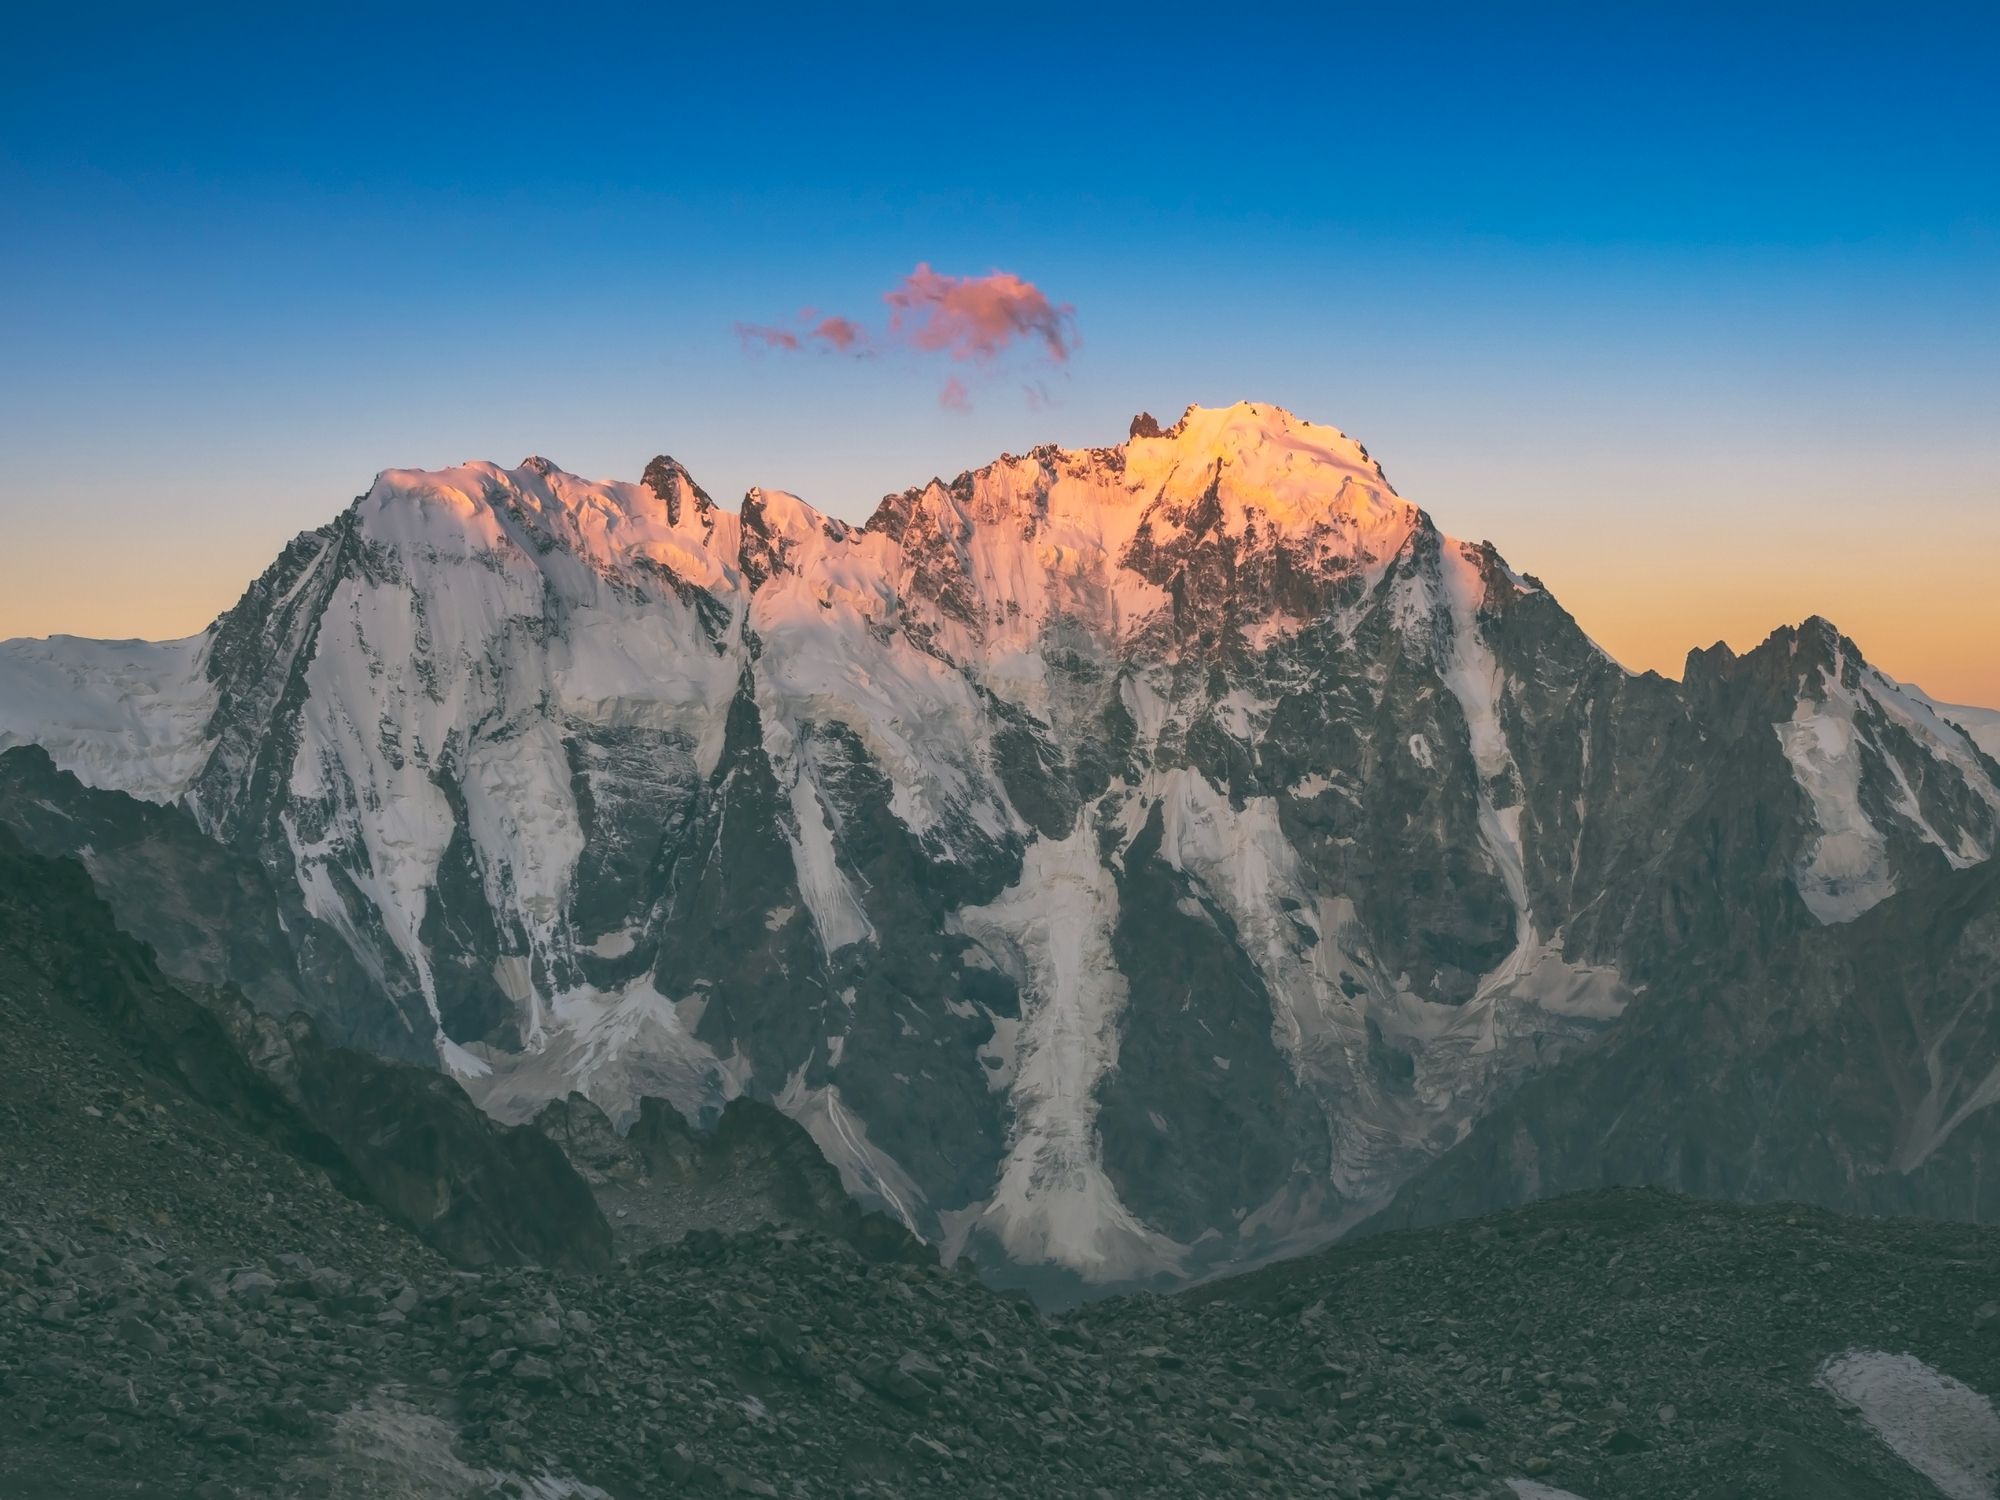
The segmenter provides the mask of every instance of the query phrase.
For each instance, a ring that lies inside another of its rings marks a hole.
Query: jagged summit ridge
[[[1186,1274],[1328,1233],[1363,1213],[1523,1079],[1604,1030],[1702,934],[1831,922],[2000,844],[2000,774],[1951,725],[1847,652],[1802,672],[1785,644],[1709,659],[1682,684],[1624,672],[1491,546],[1452,541],[1341,432],[1247,402],[1150,424],[1113,448],[1040,448],[890,496],[858,527],[772,489],[725,510],[664,455],[634,484],[585,482],[544,462],[388,472],[336,521],[298,538],[208,633],[170,646],[14,642],[0,649],[0,746],[31,741],[88,782],[187,807],[203,831],[297,896],[283,923],[304,951],[342,950],[382,999],[338,1030],[439,1058],[495,1115],[520,1120],[575,1089],[620,1121],[653,1095],[698,1118],[745,1093],[774,1102],[809,1128],[852,1189],[938,1243],[1103,1280]]]
[[[1084,482],[1096,503],[1183,511],[1211,497],[1228,507],[1235,530],[1253,515],[1282,532],[1351,520],[1364,527],[1377,524],[1377,512],[1413,520],[1366,449],[1334,427],[1305,422],[1279,407],[1242,401],[1225,409],[1191,406],[1171,428],[1138,432],[1116,448],[1039,448],[1024,458],[1005,456],[990,466],[886,498],[864,530],[896,532],[907,511],[925,495],[974,495],[977,519],[998,519],[1020,501],[1035,506],[1047,486],[1064,479]],[[584,480],[535,455],[511,469],[480,461],[442,470],[391,469],[382,472],[361,502],[427,501],[466,518],[495,504],[571,544],[593,560],[610,564],[645,549],[663,531],[707,537],[726,510],[718,505],[679,461],[664,453],[649,462],[639,483]],[[745,498],[754,511],[767,511],[778,501],[805,527],[840,530],[845,526],[787,492],[755,488]],[[1155,530],[1165,523],[1157,512],[1150,518]]]
[[[616,583],[645,590],[702,591],[721,601],[762,589],[779,573],[820,582],[806,591],[817,609],[839,600],[873,622],[926,613],[948,651],[973,654],[1036,633],[1054,617],[1073,616],[1121,641],[1148,624],[1176,635],[1213,633],[1211,620],[1192,627],[1211,573],[1242,577],[1235,629],[1273,629],[1316,606],[1315,591],[1355,574],[1370,582],[1431,523],[1420,510],[1397,497],[1363,448],[1335,429],[1304,422],[1274,406],[1240,403],[1215,410],[1192,407],[1167,431],[1107,449],[1045,448],[886,498],[863,527],[849,526],[788,492],[753,488],[734,513],[718,505],[679,462],[663,454],[651,462],[639,484],[582,480],[537,457],[512,470],[481,462],[441,471],[386,470],[356,505],[361,532],[397,553],[413,549],[493,559],[523,553],[563,597],[587,596],[597,587],[568,564],[571,558]]]

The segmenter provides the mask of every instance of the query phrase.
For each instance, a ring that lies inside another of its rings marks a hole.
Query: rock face
[[[275,1078],[306,1119],[339,1145],[371,1201],[460,1265],[532,1263],[579,1271],[601,1269],[611,1261],[612,1234],[590,1190],[546,1138],[528,1127],[499,1124],[480,1113],[451,1078],[405,1065],[388,1065],[369,1054],[324,1045],[310,1021],[298,1015],[283,1023],[241,1009],[233,1013],[237,1041],[266,1075]]]
[[[88,785],[57,767],[40,747],[25,746],[0,754],[0,820],[35,854],[79,859],[122,931],[148,946],[165,975],[200,993],[232,986],[267,1015],[310,1014],[324,1035],[340,1044],[435,1065],[434,1048],[415,1044],[406,1025],[385,1022],[381,991],[339,932],[307,913],[297,885],[275,881],[255,858],[210,839],[183,805],[153,803]]]
[[[1988,862],[1891,896],[1848,925],[1809,934],[1732,964],[1709,963],[1663,986],[1597,1047],[1522,1090],[1474,1127],[1466,1141],[1406,1185],[1379,1220],[1379,1227],[1427,1223],[1586,1187],[1646,1183],[1731,1200],[1802,1198],[1852,1212],[2000,1220],[2000,1119],[1988,1107],[2000,1086],[2000,1021],[1992,995],[2000,968],[2000,863]]]
[[[858,528],[767,490],[726,512],[666,457],[638,485],[582,482],[544,462],[385,474],[335,522],[299,538],[207,633],[179,643],[12,642],[0,648],[0,745],[34,745],[89,787],[170,806],[92,853],[122,918],[173,962],[229,975],[271,1009],[302,1001],[338,1039],[433,1058],[503,1121],[581,1093],[621,1129],[655,1096],[703,1124],[739,1095],[768,1101],[805,1127],[854,1193],[944,1249],[1101,1282],[1177,1277],[1306,1245],[1364,1217],[1516,1090],[1616,1025],[1635,998],[1677,992],[1690,954],[1777,952],[2000,847],[2000,768],[1928,699],[1881,676],[1825,621],[1781,631],[1750,654],[1695,653],[1683,683],[1625,672],[1491,546],[1448,539],[1352,439],[1263,405],[1137,421],[1121,447],[1036,451],[890,497]],[[261,926],[145,911],[147,871],[168,857],[215,870],[274,912]],[[5,820],[61,843],[46,814],[7,796]],[[8,784],[48,782],[41,763],[9,766]]]
[[[711,1131],[697,1130],[663,1099],[642,1099],[637,1120],[621,1135],[605,1114],[580,1093],[546,1105],[532,1124],[560,1147],[612,1216],[621,1253],[634,1253],[684,1239],[690,1233],[742,1232],[769,1226],[807,1229],[842,1240],[870,1261],[936,1264],[937,1253],[891,1216],[859,1207],[806,1130],[772,1106],[743,1096],[728,1101]]]

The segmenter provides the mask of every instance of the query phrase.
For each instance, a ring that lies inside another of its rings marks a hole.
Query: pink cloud
[[[803,306],[788,326],[739,323],[734,326],[746,352],[817,350],[868,358],[883,350],[899,348],[921,354],[943,354],[952,361],[986,367],[1017,343],[1025,343],[1033,357],[1062,365],[1077,346],[1072,305],[1055,303],[1035,285],[1012,272],[994,271],[981,276],[953,276],[938,272],[923,262],[883,296],[890,310],[886,329],[874,332],[857,320]],[[940,406],[949,411],[970,411],[972,402],[966,380],[952,375],[939,392]],[[1053,403],[1046,386],[1039,379],[1021,388],[1031,410]]]
[[[811,331],[809,336],[822,341],[835,350],[843,353],[865,347],[867,341],[866,330],[856,322],[840,316],[828,316],[820,321]]]
[[[922,263],[883,298],[891,306],[890,333],[920,350],[947,352],[953,360],[990,360],[1016,339],[1038,339],[1050,360],[1065,361],[1074,343],[1073,306],[1054,304],[1039,288],[1013,273],[996,271],[980,277],[955,277],[935,272],[927,263]]]
[[[799,331],[783,327],[738,322],[733,327],[746,352],[769,350],[800,352],[812,342],[834,352],[860,354],[867,352],[868,340],[867,330],[854,320],[832,315],[821,318],[814,309],[807,308],[799,314]]]
[[[799,338],[794,334],[781,328],[737,322],[733,327],[746,352],[753,352],[759,348],[798,351],[801,346]]]

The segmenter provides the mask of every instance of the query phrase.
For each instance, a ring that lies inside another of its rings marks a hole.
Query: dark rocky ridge
[[[265,1153],[318,1168],[340,1190],[374,1207],[461,1265],[537,1262],[587,1271],[610,1263],[610,1232],[587,1190],[552,1143],[529,1129],[497,1125],[478,1111],[455,1084],[436,1073],[323,1043],[306,1016],[276,1023],[225,992],[200,1003],[167,980],[147,949],[118,930],[81,867],[31,854],[0,826],[0,995],[7,1007],[3,1052],[25,1075],[11,1092],[24,1099],[52,1084],[39,1059],[51,1045],[80,1045],[122,1103],[129,1093],[139,1101],[124,1128],[137,1132],[177,1108],[214,1121],[213,1128],[268,1144]],[[39,1143],[23,1128],[67,1121],[72,1108],[99,1119],[104,1112],[87,1100],[57,1098],[13,1109],[17,1128],[7,1154],[41,1158],[44,1169],[79,1171],[76,1212],[98,1211],[89,1168],[96,1151]],[[151,1184],[152,1215],[172,1218],[191,1210],[177,1191]],[[75,1086],[76,1079],[57,1070],[53,1082]]]
[[[148,946],[167,976],[210,992],[232,985],[260,1010],[278,1016],[304,1010],[334,1041],[386,1055],[430,1062],[431,1053],[414,1045],[415,1032],[400,1020],[384,1028],[376,1001],[382,991],[345,942],[306,912],[295,887],[274,881],[258,862],[206,836],[186,807],[157,804],[90,787],[56,766],[39,746],[23,745],[0,754],[0,820],[29,850],[51,857],[81,859],[121,930]]]
[[[257,864],[203,837],[186,811],[84,786],[34,746],[0,753],[0,838],[12,833],[53,857],[10,867],[61,870],[64,895],[53,911],[75,906],[85,926],[69,941],[93,951],[120,951],[136,970],[150,959],[79,905],[75,866],[61,856],[80,851],[118,929],[150,947],[162,973],[214,1015],[258,1077],[237,1077],[236,1088],[275,1089],[336,1160],[342,1143],[356,1148],[343,1180],[461,1264],[526,1261],[580,1270],[602,1267],[612,1255],[611,1212],[621,1252],[644,1248],[695,1229],[744,1229],[767,1221],[814,1228],[847,1241],[873,1259],[937,1259],[893,1219],[855,1203],[804,1129],[765,1103],[736,1099],[700,1132],[660,1099],[647,1099],[626,1136],[581,1095],[549,1105],[531,1128],[497,1126],[472,1106],[457,1083],[430,1069],[390,1066],[361,1051],[326,1044],[319,1027],[353,1012],[334,990],[300,973],[282,933],[312,920],[268,881]],[[146,1054],[154,1028],[134,1020],[131,1044]],[[15,931],[25,934],[43,912],[14,911]],[[204,1052],[235,1059],[220,1037],[208,1036]],[[581,1182],[544,1143],[545,1135],[566,1152]],[[250,987],[254,1008],[229,988],[240,981]],[[185,1003],[162,984],[168,1004]]]

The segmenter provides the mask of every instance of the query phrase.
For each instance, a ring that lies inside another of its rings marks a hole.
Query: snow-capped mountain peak
[[[641,482],[666,504],[669,525],[680,526],[684,511],[703,524],[717,509],[715,502],[693,479],[685,467],[669,455],[660,454],[646,466]]]
[[[1133,436],[1124,446],[1125,466],[1134,483],[1141,488],[1161,488],[1177,477],[1225,469],[1243,495],[1259,497],[1262,511],[1281,524],[1311,524],[1338,502],[1348,481],[1360,485],[1362,493],[1391,498],[1394,493],[1381,469],[1362,446],[1337,428],[1304,421],[1279,406],[1241,401],[1224,409],[1190,406],[1173,426],[1155,436]]]
[[[431,547],[467,548],[496,557],[519,551],[543,557],[558,549],[599,570],[613,572],[649,562],[685,563],[691,549],[709,551],[719,511],[686,479],[687,504],[674,483],[687,477],[678,466],[656,470],[666,494],[651,484],[581,480],[544,459],[531,458],[512,470],[481,461],[438,471],[386,469],[355,506],[363,533],[398,551]],[[719,577],[711,565],[696,571]]]

